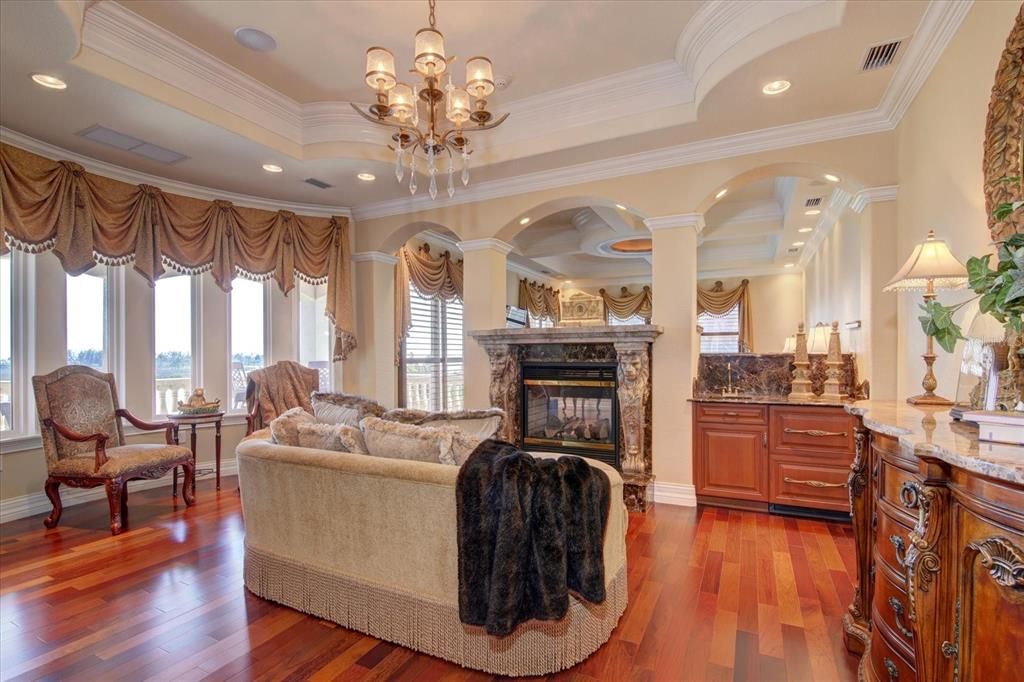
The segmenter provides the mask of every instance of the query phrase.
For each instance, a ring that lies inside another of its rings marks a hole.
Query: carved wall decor
[[[517,444],[519,436],[519,387],[521,370],[517,347],[504,344],[489,344],[485,346],[490,363],[490,394],[491,405],[504,410],[506,415],[500,436],[504,440]]]
[[[917,621],[918,612],[917,592],[928,592],[936,573],[940,570],[941,562],[935,550],[941,533],[939,524],[932,522],[933,517],[939,517],[942,513],[941,509],[944,499],[939,489],[922,485],[914,481],[909,481],[900,489],[900,500],[906,509],[918,511],[918,518],[914,528],[908,533],[909,546],[906,551],[904,562],[907,578],[909,609],[908,615],[911,621]]]
[[[1024,212],[1016,211],[1003,221],[997,221],[993,216],[996,207],[1005,202],[1024,199],[1024,189],[1019,181],[1003,182],[1006,177],[1024,177],[1022,126],[1024,115],[1024,7],[1022,9],[1007,40],[998,66],[991,96],[986,125],[983,165],[985,198],[989,230],[993,241],[1004,239],[1011,234],[1024,231]]]
[[[645,456],[645,416],[647,399],[650,394],[650,363],[648,343],[615,343],[618,359],[617,375],[618,379],[617,393],[619,402],[620,420],[625,448],[623,454],[623,471],[631,473],[647,473],[648,460]]]

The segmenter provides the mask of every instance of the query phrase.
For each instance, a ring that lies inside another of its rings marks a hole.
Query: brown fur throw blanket
[[[281,361],[265,368],[254,370],[248,374],[246,397],[247,412],[255,416],[254,430],[263,428],[276,418],[293,407],[301,407],[312,415],[310,395],[317,388],[319,380],[318,372],[293,361]]]
[[[488,440],[481,443],[461,468],[457,481],[458,566],[460,620],[467,624],[484,626],[489,634],[503,636],[512,632],[519,623],[532,619],[558,620],[567,613],[570,590],[589,602],[600,603],[605,599],[603,541],[608,518],[611,487],[606,473],[589,466],[584,458],[567,456],[556,459],[538,459],[504,441]]]

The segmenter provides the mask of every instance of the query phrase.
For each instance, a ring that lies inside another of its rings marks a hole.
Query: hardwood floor
[[[226,479],[218,494],[209,480],[198,485],[198,506],[188,509],[162,488],[131,494],[128,530],[118,537],[109,536],[106,501],[66,508],[61,527],[46,532],[39,516],[0,526],[0,676],[4,679],[119,680],[246,680],[250,679],[373,680],[476,680],[490,677],[307,616],[250,595],[242,585],[243,524],[234,479]],[[852,597],[855,568],[851,527],[845,525],[710,508],[694,509],[660,505],[647,515],[631,514],[628,540],[630,605],[609,642],[592,657],[551,680],[854,680],[856,659],[843,648],[840,619]]]

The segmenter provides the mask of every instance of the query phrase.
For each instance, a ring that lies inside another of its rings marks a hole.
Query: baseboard
[[[44,491],[0,500],[0,524],[35,515],[49,512],[52,507]],[[105,488],[101,487],[86,489],[61,486],[61,499],[64,508],[106,498]],[[129,485],[130,492],[172,485],[172,475],[169,473],[160,479],[132,481]],[[221,466],[221,477],[235,475],[237,471],[237,462],[233,457],[224,459]],[[212,462],[200,462],[198,480],[207,480],[215,476]]]
[[[654,486],[654,501],[657,503],[680,506],[695,507],[697,503],[694,484],[681,484],[655,481]]]

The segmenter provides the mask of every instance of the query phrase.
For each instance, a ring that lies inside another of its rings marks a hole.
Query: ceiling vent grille
[[[868,49],[862,66],[862,71],[869,71],[887,67],[895,60],[898,51],[902,43],[902,39],[890,42],[873,46]]]
[[[188,158],[188,157],[175,151],[167,149],[106,127],[94,125],[76,134],[94,142],[121,149],[154,161],[169,165],[177,163]]]
[[[314,178],[305,178],[304,182],[320,189],[327,189],[333,186],[321,180]]]
[[[787,249],[787,253],[793,254],[799,252],[799,248],[793,247]]]
[[[821,197],[813,197],[815,198],[810,198],[806,200],[805,205],[806,208],[813,208],[818,207],[821,205],[823,198]]]

